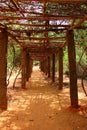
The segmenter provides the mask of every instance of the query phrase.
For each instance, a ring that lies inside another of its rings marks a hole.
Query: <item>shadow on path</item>
[[[35,68],[32,74],[32,76],[27,86],[27,90],[12,90],[10,91],[14,91],[11,100],[9,100],[8,105],[8,110],[4,112],[0,113],[0,130],[87,130],[87,116],[85,113],[81,113],[81,111],[77,112],[69,110],[68,108],[70,104],[69,97],[69,89],[65,87],[63,91],[58,91],[57,87],[53,86],[51,83],[44,75],[38,68]]]

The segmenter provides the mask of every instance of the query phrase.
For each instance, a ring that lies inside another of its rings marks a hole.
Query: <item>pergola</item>
[[[7,93],[6,76],[7,74],[6,69],[7,59],[6,57],[7,53],[8,37],[10,40],[10,38],[16,41],[16,43],[20,46],[21,50],[22,58],[21,57],[22,71],[22,88],[25,88],[26,81],[30,78],[31,68],[32,60],[39,60],[41,64],[40,65],[41,70],[49,75],[47,76],[50,77],[50,62],[52,59],[52,81],[56,80],[55,79],[55,54],[59,53],[59,89],[62,89],[63,83],[63,47],[67,46],[68,48],[69,63],[70,81],[70,92],[71,106],[77,108],[78,108],[78,92],[77,81],[76,68],[75,47],[74,38],[74,34],[73,30],[76,29],[86,29],[87,27],[83,24],[87,19],[87,0],[0,0],[0,54],[0,104],[0,108],[2,109],[6,109],[7,107]]]

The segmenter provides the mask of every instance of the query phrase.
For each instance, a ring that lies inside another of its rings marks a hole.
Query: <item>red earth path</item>
[[[10,84],[10,86],[8,89],[8,110],[3,112],[1,110],[0,113],[0,130],[87,130],[87,98],[84,94],[83,92],[79,92],[79,103],[83,106],[77,110],[69,108],[70,105],[69,88],[68,86],[64,87],[65,88],[61,91],[58,90],[57,85],[51,83],[51,81],[40,71],[38,67],[33,68],[33,72],[30,80],[27,84],[27,88],[26,90],[22,90],[20,86],[18,88],[18,85],[20,85],[20,78],[17,82],[16,87],[13,91],[11,87],[12,84]]]

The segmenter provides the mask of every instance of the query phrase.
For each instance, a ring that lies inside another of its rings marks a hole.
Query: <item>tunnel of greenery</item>
[[[39,65],[41,71],[45,73],[50,79],[51,77],[52,82],[55,82],[55,77],[58,73],[59,86],[58,87],[61,91],[63,88],[63,74],[68,74],[70,81],[70,94],[71,106],[75,108],[79,108],[78,97],[78,91],[77,78],[82,78],[82,86],[84,91],[87,97],[87,93],[84,86],[84,81],[87,77],[87,1],[85,0],[58,0],[9,0],[1,0],[0,3],[0,53],[1,51],[0,60],[0,97],[0,109],[7,109],[7,85],[9,84],[9,80],[13,72],[17,72],[16,79],[19,73],[21,76],[21,85],[22,89],[26,89],[26,83],[31,76],[33,65]]]

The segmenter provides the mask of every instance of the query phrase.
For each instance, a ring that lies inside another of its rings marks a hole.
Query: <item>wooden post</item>
[[[41,70],[43,73],[43,61],[41,61]]]
[[[33,65],[33,61],[30,57],[29,60],[29,77],[31,77],[32,69]]]
[[[59,48],[59,89],[61,90],[63,87],[63,48]]]
[[[48,56],[48,79],[50,76],[50,62],[51,64],[50,60],[50,56]]]
[[[40,70],[43,71],[42,66],[42,61],[40,61]]]
[[[0,31],[0,109],[5,110],[7,109],[7,87],[6,83],[7,71],[7,56],[6,58],[7,54],[7,50],[8,38],[7,32],[3,29],[1,30]]]
[[[43,61],[43,71],[45,74],[46,70],[45,72],[46,68],[45,63],[45,58]]]
[[[71,31],[67,31],[67,35],[68,49],[69,64],[70,81],[70,92],[71,106],[75,108],[78,108],[78,92],[77,81],[76,66],[76,59],[75,48],[74,37],[73,30],[69,30]]]
[[[23,48],[21,54],[22,54],[21,61],[22,73],[22,88],[25,89],[26,89],[26,49]]]
[[[42,71],[44,74],[44,59],[42,62]]]
[[[45,59],[45,73],[47,76],[47,59]]]
[[[48,65],[47,62],[48,64],[47,60],[48,60],[46,57],[45,62],[45,73],[47,76],[48,72]]]
[[[29,79],[29,63],[30,57],[29,56],[29,52],[27,52],[26,55],[26,81],[30,80]]]
[[[46,68],[45,63],[45,58],[43,61],[43,71],[45,74],[46,70],[45,72]]]
[[[52,57],[52,82],[55,82],[55,54],[53,54]]]

